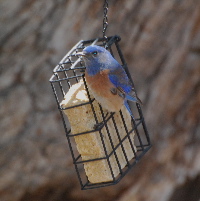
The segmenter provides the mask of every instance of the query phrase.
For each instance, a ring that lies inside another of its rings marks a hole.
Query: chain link
[[[106,31],[108,27],[108,15],[107,17],[108,9],[108,0],[105,0],[103,7],[104,8],[104,12],[103,25],[103,31],[102,31],[103,33],[103,37],[105,42],[104,43],[105,46],[107,40]]]

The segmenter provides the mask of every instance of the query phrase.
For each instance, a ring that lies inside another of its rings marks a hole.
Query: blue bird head
[[[82,56],[85,63],[86,69],[89,75],[94,75],[98,73],[103,70],[112,68],[112,66],[116,66],[118,63],[112,56],[109,51],[108,51],[104,48],[96,45],[93,45],[85,47],[81,53],[77,53],[77,55]]]

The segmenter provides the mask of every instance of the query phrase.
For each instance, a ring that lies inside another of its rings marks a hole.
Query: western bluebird
[[[141,100],[137,96],[131,83],[124,69],[113,57],[105,48],[95,45],[85,47],[82,52],[79,52],[75,55],[82,56],[86,67],[85,76],[87,84],[92,93],[95,98],[102,106],[104,108],[111,112],[118,112],[121,108],[123,103],[127,109],[132,117],[134,118],[132,113],[126,100],[137,102],[141,104]],[[130,94],[132,91],[132,97]]]

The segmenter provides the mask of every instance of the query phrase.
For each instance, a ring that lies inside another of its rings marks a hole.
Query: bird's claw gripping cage
[[[49,79],[53,90],[62,119],[73,161],[78,177],[82,189],[89,189],[112,185],[118,183],[124,176],[141,158],[151,147],[149,136],[145,123],[141,108],[138,103],[132,103],[133,114],[136,118],[135,119],[131,118],[131,128],[127,126],[127,120],[122,111],[119,112],[119,116],[121,124],[120,127],[124,129],[125,134],[120,137],[119,129],[119,125],[116,124],[115,113],[104,113],[102,108],[99,104],[102,118],[101,122],[97,119],[94,106],[94,99],[91,98],[84,75],[84,64],[82,59],[75,54],[89,45],[95,44],[96,45],[104,46],[106,40],[106,47],[111,53],[121,64],[124,68],[131,81],[132,80],[122,53],[119,46],[120,36],[111,36],[106,39],[104,38],[98,38],[93,40],[79,41],[66,55],[54,69],[52,77]],[[63,113],[64,111],[75,108],[84,106],[89,105],[93,114],[96,124],[94,124],[93,129],[87,131],[76,133],[72,133],[67,117]],[[85,160],[81,154],[76,149],[74,138],[78,136],[84,136],[88,134],[92,135],[98,133],[102,146],[103,152],[104,152],[103,156]],[[85,90],[87,91],[88,101],[80,104],[65,108],[60,105],[67,93],[73,85],[83,80]],[[87,174],[85,174],[83,170],[86,164],[103,161],[102,160],[106,161],[110,177],[109,181],[91,182]],[[113,125],[112,130],[118,141],[114,143],[108,127],[111,122]],[[119,148],[125,162],[125,165],[121,165],[119,157]],[[132,153],[132,157],[128,158],[126,149],[128,144],[128,151]],[[135,133],[134,140],[134,144],[131,135],[132,131]],[[106,143],[112,148],[108,152]],[[117,176],[114,172],[113,168],[117,169]],[[115,160],[114,167],[111,158]],[[108,142],[105,142],[106,138]]]

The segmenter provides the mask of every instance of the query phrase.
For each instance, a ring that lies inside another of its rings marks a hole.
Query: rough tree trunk
[[[131,172],[117,186],[81,192],[69,151],[62,124],[50,86],[48,81],[54,67],[73,45],[81,39],[91,39],[102,35],[102,9],[103,1],[97,0],[69,0],[49,1],[29,0],[9,0],[0,2],[0,19],[1,23],[0,32],[0,120],[1,137],[0,142],[0,201],[7,201],[56,201],[60,200],[79,201],[110,201],[114,200],[125,201],[198,201],[200,197],[200,110],[200,0],[169,0],[165,1],[153,0],[109,0],[109,22],[108,35],[119,34],[122,38],[121,47],[125,56],[137,88],[138,93],[144,103],[143,110],[153,143],[153,148]]]

